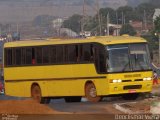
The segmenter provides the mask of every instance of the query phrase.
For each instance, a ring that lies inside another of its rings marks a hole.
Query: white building
[[[53,28],[60,28],[62,25],[64,21],[64,20],[60,18],[58,18],[52,21],[53,25]]]
[[[155,9],[155,12],[153,16],[153,21],[157,19],[156,18],[160,16],[160,9]]]

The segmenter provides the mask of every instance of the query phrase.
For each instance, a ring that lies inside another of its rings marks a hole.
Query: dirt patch
[[[64,114],[64,112],[59,112],[54,110],[50,108],[46,105],[37,103],[36,101],[32,100],[0,100],[0,114],[6,114],[4,113],[11,114]]]

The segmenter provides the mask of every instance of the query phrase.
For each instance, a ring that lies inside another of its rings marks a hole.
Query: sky
[[[0,23],[7,22],[14,22],[29,21],[33,20],[36,16],[41,15],[47,14],[48,15],[63,17],[68,17],[74,14],[82,14],[83,8],[82,6],[83,0],[0,0]],[[100,7],[111,7],[115,9],[119,7],[119,6],[123,6],[127,5],[127,1],[125,0],[98,0],[100,4]],[[86,10],[88,15],[93,15],[95,14],[95,10],[93,10],[93,7],[95,7],[95,4],[93,4],[89,6],[86,6]],[[97,0],[85,0],[92,3]],[[78,4],[81,3],[81,5]]]

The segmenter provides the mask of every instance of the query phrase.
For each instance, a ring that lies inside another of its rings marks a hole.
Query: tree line
[[[63,26],[64,27],[69,28],[78,33],[82,30],[81,29],[82,23],[84,26],[84,30],[89,31],[98,31],[99,27],[98,14],[99,11],[101,24],[103,32],[106,27],[107,23],[108,16],[109,18],[109,23],[116,24],[127,24],[131,21],[144,21],[144,17],[146,17],[147,23],[152,23],[152,19],[156,6],[152,4],[148,3],[143,3],[134,8],[130,6],[126,6],[120,7],[119,8],[115,10],[112,8],[106,7],[108,8],[103,8],[99,9],[99,10],[96,15],[92,16],[88,16],[84,18],[83,15],[80,15],[76,14],[70,17],[66,20],[64,21]]]

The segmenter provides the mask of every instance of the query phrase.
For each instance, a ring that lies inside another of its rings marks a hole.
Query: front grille
[[[124,90],[133,89],[141,89],[142,87],[142,85],[127,85],[129,86],[124,86],[123,88]]]
[[[122,82],[131,82],[131,80],[122,80]]]
[[[135,79],[135,81],[143,81],[143,79]]]

